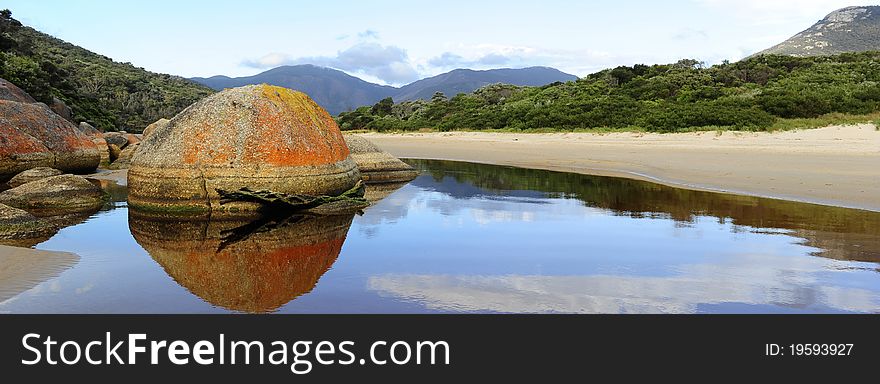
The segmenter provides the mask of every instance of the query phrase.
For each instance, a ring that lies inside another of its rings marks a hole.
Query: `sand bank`
[[[80,259],[77,255],[72,253],[37,250],[26,248],[13,247],[0,245],[0,303],[32,288],[37,285],[59,274],[76,263]]]
[[[370,134],[364,135],[384,149],[399,157],[456,160],[641,179],[684,188],[718,191],[880,211],[880,132],[871,124],[852,126],[835,126],[817,129],[771,133],[735,132],[708,132],[665,134],[633,133],[611,133],[607,134],[571,133],[531,134],[471,132],[384,134]]]

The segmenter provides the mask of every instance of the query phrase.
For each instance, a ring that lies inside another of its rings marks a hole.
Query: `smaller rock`
[[[52,216],[67,213],[82,212],[99,209],[103,204],[103,194],[99,188],[84,178],[76,175],[65,174],[34,181],[0,193],[0,203],[26,210],[37,216]]]
[[[81,122],[78,126],[79,130],[83,133],[90,136],[95,136],[95,135],[103,137],[103,136],[102,132],[90,124],[86,122]]]
[[[25,103],[37,103],[34,99],[22,89],[4,79],[0,78],[0,100],[7,100]]]
[[[126,147],[127,146],[135,144],[140,143],[141,139],[138,135],[128,133],[123,135],[127,141]]]
[[[129,141],[122,133],[116,132],[107,132],[103,134],[103,136],[107,143],[115,145],[121,149],[128,145]]]
[[[45,167],[37,167],[22,172],[10,179],[7,184],[12,188],[13,188],[35,181],[46,178],[63,174],[61,171],[53,168]]]
[[[52,102],[49,106],[51,110],[63,118],[69,121],[72,121],[72,110],[61,100],[55,97],[54,96]]]
[[[120,157],[121,153],[121,151],[120,147],[115,144],[107,143],[108,150],[110,163],[114,162]]]
[[[170,122],[170,120],[163,118],[151,124],[144,129],[142,136],[144,139],[148,138],[152,133],[165,126]]]
[[[35,216],[25,211],[2,204],[0,204],[0,243],[8,245],[20,245],[16,240],[21,240],[45,237],[55,231],[55,226],[48,222],[42,221]]]
[[[112,169],[126,169],[130,168],[132,158],[136,152],[139,147],[140,143],[135,143],[129,145],[119,153],[117,159],[113,161],[109,168]]]
[[[378,183],[396,183],[409,181],[414,179],[418,176],[418,172],[414,168],[387,152],[383,150],[368,140],[360,136],[352,135],[344,135],[346,143],[349,148],[352,159],[355,161],[362,175],[364,181],[371,184]]]
[[[81,122],[78,126],[79,131],[92,138],[92,140],[99,149],[100,159],[99,167],[106,167],[111,163],[108,145],[103,136],[103,133],[87,122]]]

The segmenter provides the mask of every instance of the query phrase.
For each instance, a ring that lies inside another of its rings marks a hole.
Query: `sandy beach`
[[[635,133],[612,133],[606,134],[572,133],[531,134],[472,132],[383,134],[365,134],[370,140],[398,157],[454,160],[642,179],[684,188],[717,191],[880,211],[880,132],[871,124],[770,133],[740,132],[708,132],[665,134]]]
[[[0,303],[32,288],[42,282],[56,276],[63,271],[72,266],[79,260],[79,256],[73,253],[38,250],[0,245]]]

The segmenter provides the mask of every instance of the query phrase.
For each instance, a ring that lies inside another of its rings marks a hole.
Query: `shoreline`
[[[362,135],[397,157],[461,161],[643,180],[679,188],[778,199],[880,212],[880,132],[871,124],[850,126],[834,126],[816,129],[776,132],[700,132],[661,134],[639,133],[521,133],[463,132],[389,134],[369,133]]]
[[[56,277],[77,263],[80,257],[74,253],[51,251],[0,245],[0,303],[7,301],[31,289],[44,282]]]

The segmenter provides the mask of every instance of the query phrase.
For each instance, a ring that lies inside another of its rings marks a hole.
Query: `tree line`
[[[448,130],[516,130],[539,129],[559,130],[624,129],[629,128],[659,132],[668,132],[709,128],[743,130],[767,130],[779,119],[816,117],[831,113],[868,114],[880,110],[880,52],[864,52],[822,57],[798,57],[771,55],[754,57],[737,62],[707,66],[696,60],[686,59],[672,64],[623,66],[598,72],[572,82],[550,84],[542,87],[522,87],[499,84],[489,85],[470,94],[460,94],[450,98],[438,92],[432,99],[395,103],[389,98],[371,106],[340,114],[336,119],[343,130],[407,131],[423,129]]]

